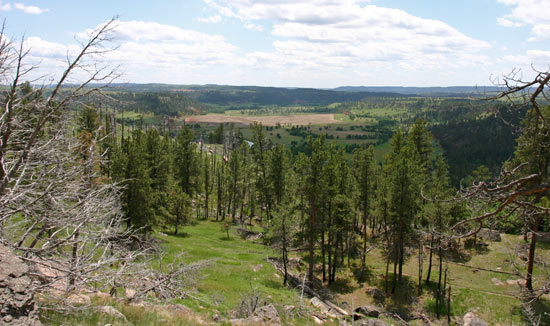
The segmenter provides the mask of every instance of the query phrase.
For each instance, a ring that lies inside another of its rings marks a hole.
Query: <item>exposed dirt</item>
[[[274,116],[251,116],[245,117],[231,116],[219,114],[208,114],[210,115],[190,116],[185,119],[186,123],[205,123],[209,124],[230,123],[234,123],[238,125],[249,125],[254,122],[258,122],[265,126],[273,126],[278,123],[283,126],[307,125],[310,124],[314,125],[340,123],[340,121],[334,119],[334,114],[318,114],[296,115]]]

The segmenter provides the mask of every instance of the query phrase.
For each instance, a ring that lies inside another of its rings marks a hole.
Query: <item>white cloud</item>
[[[222,19],[221,15],[218,14],[207,17],[201,17],[195,18],[196,21],[204,23],[217,23],[221,21]]]
[[[550,61],[550,51],[540,50],[529,50],[524,53],[526,54],[514,55],[508,55],[503,57],[502,60],[518,65],[525,65],[525,63],[529,63],[535,66],[541,67],[541,69],[545,69],[545,72],[548,68],[548,64]]]
[[[512,12],[509,14],[499,18],[497,20],[500,25],[508,27],[516,27],[528,25],[532,27],[531,31],[533,35],[529,40],[532,41],[536,41],[550,38],[549,30],[550,32],[550,17],[548,14],[550,11],[550,0],[496,0],[499,2],[513,7]]]
[[[173,79],[182,78],[189,78],[199,75],[198,71],[205,69],[215,69],[222,70],[224,66],[244,65],[243,59],[237,55],[238,47],[226,41],[223,36],[184,29],[172,25],[160,24],[155,22],[133,21],[119,21],[110,36],[117,45],[117,49],[105,55],[105,58],[122,65],[122,69],[135,81],[147,82],[160,80],[166,82]],[[91,29],[77,35],[81,38],[86,39],[86,35],[90,35]]]
[[[15,3],[15,8],[24,12],[28,14],[41,14],[50,10],[48,9],[43,9],[36,6],[24,5],[26,4],[19,3]]]
[[[0,11],[10,11],[12,9],[10,3],[5,3],[4,5],[4,3],[0,1]]]
[[[487,58],[478,53],[492,46],[488,42],[470,38],[442,21],[416,17],[401,10],[363,4],[368,1],[343,0],[205,0],[208,5],[217,10],[219,14],[240,19],[245,26],[250,26],[251,22],[261,22],[272,25],[271,34],[277,38],[273,43],[274,52],[253,52],[248,55],[249,60],[260,65],[276,66],[280,69],[286,66],[319,68],[332,67],[358,67],[368,65],[386,66],[389,62],[413,70],[428,69],[445,66],[458,66],[485,63]]]

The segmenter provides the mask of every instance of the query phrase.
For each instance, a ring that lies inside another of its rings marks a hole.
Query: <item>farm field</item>
[[[309,114],[299,115],[277,116],[233,116],[218,114],[207,114],[209,115],[190,116],[185,119],[185,122],[190,124],[197,123],[213,124],[226,123],[233,123],[237,125],[246,126],[250,125],[256,122],[260,123],[265,126],[274,126],[278,124],[285,126],[308,125],[330,124],[339,123],[340,121],[335,119],[334,114]]]

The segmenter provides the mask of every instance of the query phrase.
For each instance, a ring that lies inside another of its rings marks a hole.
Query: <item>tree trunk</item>
[[[419,241],[418,256],[418,265],[419,269],[418,280],[418,296],[421,296],[422,294],[422,282],[423,266],[422,261],[423,249],[423,245],[421,240]]]
[[[439,246],[438,250],[439,258],[439,274],[437,290],[436,295],[436,314],[438,319],[440,318],[440,314],[441,294],[442,272],[442,256],[441,241],[439,241]]]
[[[324,229],[321,233],[321,242],[322,262],[322,278],[323,282],[326,282],[326,250],[325,237],[325,233]]]
[[[430,235],[430,243],[429,262],[428,271],[427,273],[426,284],[429,284],[430,280],[431,273],[432,267],[433,248],[433,235],[434,234]]]

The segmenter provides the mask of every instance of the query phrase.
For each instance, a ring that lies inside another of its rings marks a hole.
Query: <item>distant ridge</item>
[[[342,86],[332,89],[336,91],[360,92],[396,93],[406,95],[435,96],[458,96],[462,95],[481,96],[494,93],[502,92],[503,88],[492,86],[461,86],[439,87],[415,87],[393,86]]]

